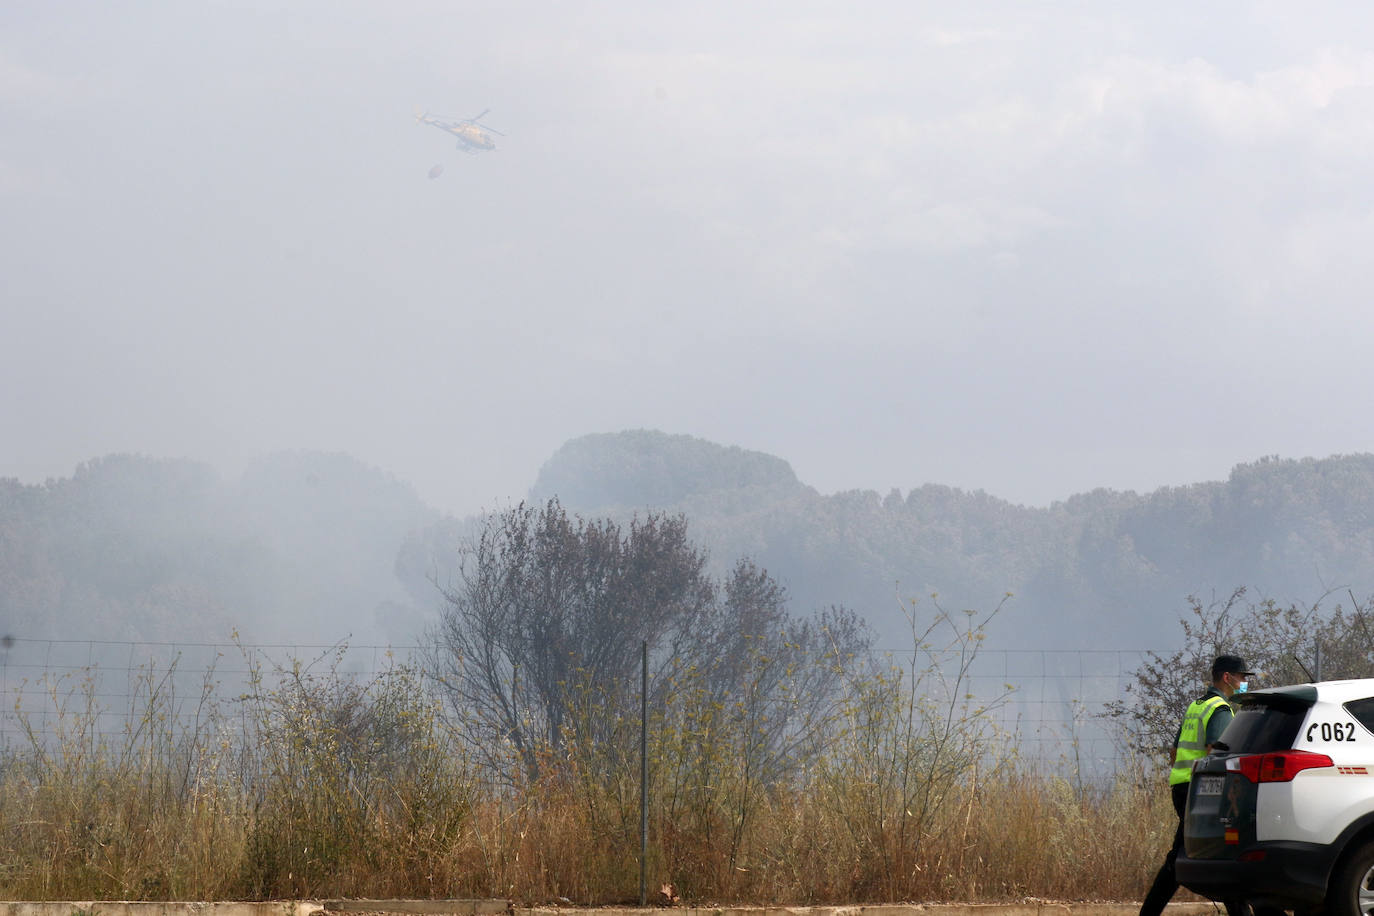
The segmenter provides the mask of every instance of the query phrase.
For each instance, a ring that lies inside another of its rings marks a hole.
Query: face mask
[[[1241,681],[1236,687],[1235,693],[1242,694],[1247,692],[1248,688],[1248,681]]]

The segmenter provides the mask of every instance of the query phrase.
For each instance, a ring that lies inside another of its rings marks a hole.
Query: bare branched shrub
[[[685,518],[653,514],[624,528],[607,519],[587,520],[568,516],[555,498],[542,507],[521,505],[489,517],[474,543],[467,546],[461,559],[459,582],[443,589],[446,600],[427,665],[477,754],[484,756],[489,767],[505,762],[507,745],[516,750],[530,779],[538,780],[538,760],[546,750],[558,751],[569,738],[594,743],[604,740],[595,720],[585,720],[570,730],[568,718],[578,697],[590,694],[629,704],[643,641],[649,641],[657,658],[674,656],[693,641],[700,619],[714,599],[714,586],[704,572],[705,555],[687,540]]]
[[[975,611],[952,615],[932,596],[932,614],[921,620],[915,602],[902,603],[912,629],[913,650],[906,666],[853,681],[846,726],[822,764],[822,787],[836,819],[843,824],[858,853],[850,892],[859,898],[893,900],[948,894],[952,875],[958,874],[979,787],[997,770],[998,758],[992,753],[995,734],[991,713],[1005,701],[1007,693],[979,698],[970,691],[969,674],[984,639],[987,626],[1003,605],[979,619]]]
[[[1360,603],[1349,591],[1350,607],[1331,601],[1331,592],[1309,605],[1281,606],[1272,600],[1246,602],[1247,589],[1239,587],[1225,599],[1207,603],[1190,596],[1188,613],[1180,619],[1184,647],[1168,655],[1151,652],[1126,687],[1126,697],[1108,703],[1107,717],[1118,724],[1128,747],[1143,760],[1157,764],[1146,772],[1159,773],[1166,767],[1183,710],[1210,682],[1210,666],[1217,655],[1229,653],[1242,655],[1257,673],[1255,687],[1301,683],[1315,678],[1318,658],[1323,679],[1374,676],[1374,621],[1370,620],[1369,602]]]
[[[440,729],[437,711],[417,670],[398,664],[363,679],[340,672],[344,646],[307,664],[295,659],[272,667],[273,680],[265,679],[263,659],[247,655],[251,677],[247,693],[240,699],[246,737],[241,765],[251,812],[242,876],[252,896],[384,895],[413,887],[418,877],[439,893],[447,889],[434,879],[434,860],[445,856],[472,808],[469,774]]]
[[[750,875],[762,850],[754,826],[759,814],[811,776],[841,724],[850,678],[867,661],[866,640],[853,615],[835,608],[803,622],[779,615],[745,630],[731,630],[728,650],[676,664],[667,672],[661,701],[656,704],[650,744],[656,792],[662,806],[655,812],[666,862],[674,882],[687,894],[699,888],[737,886],[740,875]],[[751,565],[736,570],[753,579]]]

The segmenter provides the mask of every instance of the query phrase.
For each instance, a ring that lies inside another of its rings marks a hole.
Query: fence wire
[[[0,710],[0,747],[59,736],[64,726],[64,703],[92,703],[99,707],[98,736],[116,740],[146,713],[146,701],[153,688],[176,694],[172,706],[193,717],[201,690],[209,688],[219,700],[232,699],[245,691],[255,664],[270,674],[273,666],[332,669],[342,674],[364,678],[419,660],[420,646],[309,644],[170,643],[6,638],[0,645],[0,687],[6,700]],[[1117,727],[1104,716],[1108,703],[1126,698],[1126,688],[1153,650],[1073,650],[995,649],[983,647],[966,672],[963,688],[975,704],[992,704],[988,713],[1002,738],[1021,760],[1052,766],[1063,760],[1082,778],[1111,777],[1129,760]],[[911,652],[885,653],[884,657],[893,667],[904,668],[911,664]]]

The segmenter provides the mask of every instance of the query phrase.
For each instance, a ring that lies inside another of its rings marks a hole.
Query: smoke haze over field
[[[1366,356],[1374,319],[1366,302],[1374,243],[1374,10],[1357,3],[1067,4],[632,4],[365,2],[59,4],[15,0],[0,10],[0,386],[0,474],[35,483],[112,451],[199,459],[237,473],[259,455],[285,449],[341,450],[398,475],[435,507],[464,514],[522,496],[561,443],[589,432],[652,427],[780,455],[820,491],[945,483],[1037,505],[1096,487],[1139,490],[1222,477],[1239,461],[1374,450]],[[465,156],[444,133],[413,122],[416,107],[500,129],[495,152]]]

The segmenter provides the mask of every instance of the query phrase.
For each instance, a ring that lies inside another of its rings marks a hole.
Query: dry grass
[[[838,821],[818,786],[774,792],[756,816],[745,845],[746,853],[731,866],[722,848],[657,817],[651,819],[649,883],[653,891],[668,882],[692,902],[806,904],[913,901],[997,902],[1034,898],[1064,900],[1137,900],[1143,894],[1172,833],[1173,813],[1165,793],[1142,790],[1123,781],[1109,790],[1078,793],[1064,780],[1008,772],[959,794],[901,860],[901,873],[889,877],[879,865],[880,855]],[[638,887],[637,811],[625,811],[621,820],[592,819],[585,799],[546,785],[514,807],[487,802],[474,811],[474,827],[463,845],[468,862],[478,867],[483,879],[463,884],[463,891],[533,901],[569,900],[589,904],[633,901]]]
[[[173,678],[146,679],[140,715],[116,738],[97,737],[102,712],[88,684],[51,688],[56,734],[32,732],[27,747],[11,748],[0,764],[0,892],[7,899],[251,899],[299,897],[506,897],[531,904],[565,899],[585,905],[637,901],[639,882],[639,792],[637,773],[607,770],[602,759],[550,756],[534,779],[515,760],[507,772],[476,771],[413,673],[400,668],[363,683],[296,665],[262,676],[243,699],[192,698],[193,716],[169,691]],[[1124,777],[1108,788],[1082,790],[1068,773],[1041,775],[990,755],[986,744],[958,745],[911,719],[912,706],[874,707],[870,694],[845,711],[820,757],[765,784],[748,765],[749,745],[723,725],[709,736],[710,755],[662,721],[653,744],[648,888],[671,884],[685,902],[805,904],[914,901],[1139,900],[1170,838],[1174,816],[1161,778]]]

